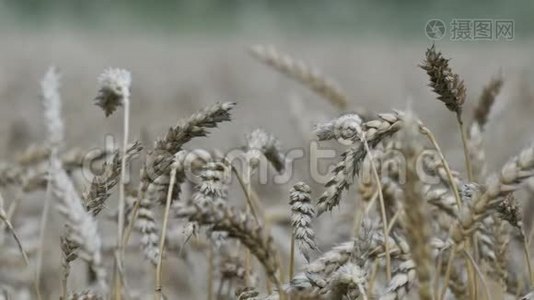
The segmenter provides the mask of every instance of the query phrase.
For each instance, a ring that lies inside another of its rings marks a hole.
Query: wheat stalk
[[[279,268],[277,260],[277,252],[273,244],[272,237],[266,236],[259,224],[247,213],[239,212],[226,204],[226,199],[225,176],[228,176],[227,171],[227,167],[222,163],[211,162],[206,165],[201,176],[202,182],[193,198],[181,203],[175,202],[174,209],[177,217],[186,218],[192,222],[196,222],[202,225],[210,226],[215,231],[222,231],[227,233],[229,237],[237,239],[250,250],[263,265],[271,281],[278,287],[281,292],[279,281],[276,274]]]
[[[90,263],[92,269],[95,273],[100,287],[104,292],[107,288],[106,281],[106,272],[102,265],[102,258],[100,250],[101,246],[101,241],[98,233],[96,220],[83,208],[82,202],[71,181],[65,172],[61,167],[61,163],[56,159],[52,159],[51,164],[52,189],[59,201],[57,208],[60,213],[67,219],[68,239],[78,247],[78,256]]]
[[[359,170],[361,163],[367,154],[364,144],[359,144],[358,146],[352,147],[345,151],[342,155],[342,160],[334,168],[332,172],[331,179],[327,182],[325,191],[320,197],[317,206],[317,214],[318,216],[327,211],[332,210],[335,206],[339,205],[343,191],[349,187],[354,176]],[[362,135],[363,133],[370,148],[374,148],[379,142],[398,131],[401,125],[401,120],[398,114],[379,114],[377,119],[366,122],[361,125]],[[342,139],[351,138],[350,130],[345,130],[341,129],[340,132],[348,132],[341,135]],[[331,130],[333,132],[327,135],[330,139],[337,135],[333,131],[337,131],[334,126]],[[351,126],[340,125],[340,128],[346,128]],[[356,130],[352,134],[357,135]],[[339,125],[345,122],[338,122]],[[327,139],[319,137],[323,140]]]
[[[84,202],[86,205],[86,210],[90,212],[94,216],[98,215],[105,206],[105,202],[110,197],[112,188],[120,181],[122,160],[121,156],[117,150],[110,162],[105,162],[103,168],[102,174],[94,177],[91,182],[89,189],[84,195]],[[126,153],[126,163],[143,149],[139,142],[135,142],[128,147]]]
[[[61,115],[61,98],[59,92],[59,73],[54,67],[50,67],[41,82],[42,102],[44,110],[45,125],[47,129],[47,141],[51,148],[49,157],[50,163],[55,159],[64,139],[64,127]],[[38,252],[35,282],[39,288],[40,285],[41,272],[45,239],[45,235],[49,214],[51,193],[52,193],[50,180],[49,178],[41,219],[41,225],[40,241],[41,251]],[[37,297],[41,299],[39,291]]]
[[[236,103],[228,102],[216,104],[206,108],[194,114],[187,119],[179,121],[177,125],[169,129],[166,135],[158,140],[155,145],[155,149],[147,154],[143,168],[141,171],[141,181],[139,185],[138,198],[130,214],[129,224],[125,231],[125,235],[122,244],[126,246],[137,218],[142,207],[147,222],[136,227],[141,229],[144,239],[147,258],[155,264],[158,253],[154,252],[157,248],[157,239],[156,228],[154,224],[151,210],[153,201],[163,203],[162,199],[166,199],[166,193],[168,189],[170,168],[173,159],[173,155],[181,150],[183,145],[196,137],[207,136],[209,128],[215,128],[219,122],[230,121],[230,111]],[[177,172],[176,185],[173,189],[174,194],[172,199],[177,199],[180,189],[179,184],[183,182],[185,175],[181,172]]]
[[[460,78],[458,74],[454,73],[449,66],[449,59],[444,58],[440,52],[436,50],[435,45],[427,49],[424,63],[420,67],[425,70],[430,79],[430,83],[429,85],[438,96],[438,100],[442,101],[448,109],[456,114],[457,120],[462,138],[466,168],[469,180],[472,181],[473,177],[470,160],[469,159],[466,133],[463,125],[462,114],[462,108],[466,98],[466,89],[463,82]]]
[[[403,130],[404,141],[402,151],[406,160],[406,183],[404,186],[404,193],[406,220],[405,229],[407,233],[406,236],[412,252],[412,258],[415,263],[415,270],[417,275],[419,286],[418,291],[420,299],[432,299],[431,259],[430,250],[427,243],[430,239],[430,233],[427,226],[430,222],[427,218],[425,204],[421,196],[421,184],[418,177],[416,169],[417,156],[420,152],[422,147],[417,139],[419,135],[419,126],[413,117],[406,117]]]
[[[106,70],[100,75],[98,79],[100,87],[94,102],[104,110],[106,117],[112,114],[118,106],[124,106],[123,129],[122,157],[120,169],[119,199],[118,206],[117,250],[117,256],[116,266],[114,274],[115,282],[115,295],[116,299],[120,300],[122,291],[120,274],[116,271],[123,268],[123,252],[122,247],[123,233],[125,222],[125,196],[126,174],[127,150],[129,135],[130,99],[131,74],[128,70],[110,68]]]
[[[177,170],[179,169],[182,162],[180,157],[182,153],[178,152],[176,156],[177,158],[171,166],[170,180],[169,185],[169,189],[166,202],[163,224],[162,225],[161,236],[158,253],[159,253],[156,271],[156,287],[154,297],[155,300],[159,300],[162,299],[162,282],[161,284],[162,268],[163,254],[165,243],[166,233],[169,215],[171,206],[171,202],[173,193],[173,189],[175,182]]]

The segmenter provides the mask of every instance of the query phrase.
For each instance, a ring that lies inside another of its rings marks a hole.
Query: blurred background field
[[[277,134],[288,148],[299,146],[304,141],[292,137],[302,135],[301,124],[331,117],[338,113],[317,97],[298,85],[253,60],[246,51],[248,47],[257,44],[273,44],[279,49],[317,67],[336,80],[351,97],[351,107],[364,106],[373,111],[386,111],[392,107],[405,108],[409,99],[414,108],[442,138],[445,150],[458,149],[456,135],[447,133],[454,120],[443,109],[426,86],[426,74],[416,66],[422,61],[425,49],[433,43],[423,33],[428,19],[439,18],[447,23],[456,18],[511,19],[515,21],[514,41],[450,41],[449,34],[436,45],[452,59],[452,66],[465,79],[468,90],[468,109],[489,79],[501,71],[506,79],[495,118],[490,127],[499,138],[488,140],[490,160],[500,164],[510,151],[500,151],[504,144],[516,150],[532,137],[527,123],[533,107],[534,58],[532,54],[534,37],[534,2],[517,0],[513,5],[506,1],[336,1],[220,1],[212,0],[190,1],[38,1],[34,0],[12,1],[0,1],[0,113],[1,153],[4,157],[38,139],[43,133],[39,101],[39,80],[49,65],[58,65],[63,75],[63,92],[68,141],[81,147],[102,146],[102,133],[119,134],[121,119],[116,117],[105,119],[92,103],[96,90],[96,76],[108,66],[125,67],[133,72],[133,133],[139,137],[144,134],[152,139],[177,120],[211,102],[233,99],[239,103],[235,120],[226,131],[235,138],[214,141],[224,146],[234,144],[252,127],[261,126]],[[292,114],[304,103],[300,121]],[[497,134],[507,132],[511,127],[519,129],[515,135]]]

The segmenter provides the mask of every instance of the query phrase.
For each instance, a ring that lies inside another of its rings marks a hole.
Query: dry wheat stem
[[[160,242],[159,247],[159,254],[156,270],[156,285],[154,297],[155,300],[162,300],[162,284],[161,280],[162,272],[162,268],[163,254],[165,243],[168,221],[170,209],[173,190],[176,178],[176,174],[178,166],[175,162],[171,168],[169,188],[166,203],[163,222],[162,226]]]
[[[429,139],[435,149],[438,153],[440,157],[446,172],[449,182],[449,184],[453,191],[453,193],[455,197],[457,207],[460,208],[462,207],[462,202],[458,191],[458,187],[457,187],[447,161],[444,156],[443,152],[441,150],[437,141],[432,133],[427,127],[421,125],[420,129],[423,134]]]
[[[226,188],[223,184],[224,178],[219,176],[225,175],[220,171],[226,168],[225,164],[220,163],[207,163],[204,173],[210,170],[208,168],[216,168],[214,172],[207,173],[200,176],[204,179],[198,187],[198,191],[194,194],[193,198],[183,202],[179,201],[175,201],[175,210],[177,218],[186,218],[190,221],[198,222],[199,225],[210,226],[213,231],[219,231],[226,232],[230,238],[234,238],[238,240],[254,254],[258,260],[264,267],[270,280],[279,288],[280,282],[277,277],[279,266],[277,259],[277,252],[271,236],[266,234],[262,227],[258,224],[252,216],[241,211],[237,211],[232,207],[226,204]]]
[[[212,300],[213,298],[213,275],[214,271],[213,258],[214,260],[213,246],[210,240],[208,247],[208,269],[207,274],[208,272],[207,281],[207,300]]]
[[[376,182],[379,202],[380,207],[380,211],[382,222],[383,233],[387,241],[388,233],[388,222],[385,208],[384,197],[382,192],[382,188],[381,181],[376,168],[373,155],[370,149],[364,134],[362,132],[361,138],[370,161],[371,167],[375,182]],[[386,270],[386,277],[389,282],[391,279],[391,260],[389,252],[389,243],[385,242]]]
[[[64,143],[64,126],[61,114],[61,99],[59,91],[60,81],[60,76],[57,70],[52,66],[47,72],[41,82],[41,93],[45,123],[47,130],[47,142],[50,149],[50,154],[49,158],[50,162],[54,159],[58,152],[58,148]],[[43,210],[41,218],[40,249],[38,253],[35,277],[35,283],[40,289],[41,270],[43,262],[43,255],[46,229],[48,221],[51,198],[50,178],[48,178]],[[41,299],[40,290],[37,294],[38,299]]]
[[[72,182],[61,166],[61,162],[54,158],[51,162],[50,171],[53,185],[53,189],[59,201],[57,209],[67,219],[68,239],[77,245],[78,249],[78,256],[88,262],[95,273],[99,286],[104,293],[107,289],[105,269],[102,264],[101,247],[101,240],[98,234],[97,223],[91,214],[86,211],[78,194]]]
[[[332,172],[332,176],[326,185],[326,189],[320,197],[317,206],[317,216],[331,210],[340,203],[343,191],[349,188],[352,178],[358,173],[361,163],[367,154],[364,146],[361,142],[358,146],[347,149],[342,155],[342,160],[336,164]],[[366,122],[361,124],[361,128],[364,133],[370,148],[374,148],[378,143],[398,131],[402,124],[401,113],[397,112],[390,114],[379,114],[377,119]],[[329,134],[329,139],[333,138],[334,134]],[[351,137],[347,136],[346,138],[358,138],[354,136]]]
[[[490,300],[492,299],[490,291],[486,281],[483,274],[478,266],[476,262],[471,255],[466,249],[463,249],[462,252],[468,261],[472,266],[478,275],[483,285],[485,293],[487,298],[486,299]],[[474,284],[477,285],[476,281],[475,279]],[[475,292],[475,298],[477,297],[476,294],[476,289]]]
[[[126,174],[127,166],[126,168],[129,127],[129,112],[130,108],[129,94],[124,96],[123,101],[124,110],[123,123],[123,140],[122,149],[121,170],[121,174],[119,186],[118,220],[117,239],[117,260],[116,262],[117,266],[115,270],[122,269],[123,257],[122,243],[125,220],[125,196]],[[122,292],[120,273],[114,271],[116,300],[120,300]]]
[[[295,239],[294,232],[291,236],[290,252],[289,269],[289,277],[290,279],[293,277],[294,271],[294,263],[295,245]]]
[[[255,206],[252,200],[252,195],[247,192],[246,184],[245,184],[244,180],[235,167],[235,166],[231,165],[231,169],[232,171],[236,177],[245,196],[245,197],[248,207],[250,207],[251,213],[256,221],[260,224],[261,224],[260,220],[259,220],[257,215]],[[265,220],[265,217],[261,218]]]
[[[453,244],[451,249],[447,263],[447,266],[445,271],[444,282],[441,292],[440,292],[438,300],[440,300],[444,299],[445,294],[447,290],[451,276],[451,272],[453,267],[453,262],[455,257],[458,250],[458,246],[457,244]]]
[[[529,276],[531,286],[534,286],[534,275],[532,267],[531,258],[527,239],[523,229],[520,229],[520,234],[522,238],[523,249],[527,266],[527,269]]]
[[[196,137],[208,136],[208,129],[217,127],[218,123],[226,121],[230,121],[230,111],[236,104],[232,102],[222,102],[205,108],[194,114],[187,119],[179,121],[176,126],[170,128],[164,137],[160,138],[156,141],[155,150],[147,154],[147,159],[141,172],[141,181],[138,188],[137,195],[137,199],[130,214],[131,216],[125,235],[122,241],[122,245],[126,245],[128,242],[137,219],[141,205],[141,201],[146,197],[146,192],[150,185],[154,183],[152,179],[148,175],[147,168],[151,168],[154,174],[158,178],[167,173],[172,160],[172,156],[180,151],[183,145]],[[166,185],[163,185],[165,193],[166,197],[167,188]],[[178,185],[182,179],[176,181]],[[180,189],[176,187],[177,192]]]
[[[492,244],[493,251],[495,254],[495,270],[497,279],[503,290],[508,291],[507,280],[508,275],[507,268],[507,252],[508,240],[505,235],[509,233],[504,233],[505,225],[503,221],[498,218],[493,217],[494,223],[492,226],[492,234],[495,240]]]
[[[26,266],[29,267],[30,265],[30,261],[26,252],[19,237],[16,232],[13,226],[7,217],[6,213],[5,212],[2,207],[0,211],[0,220],[4,223],[16,242],[17,246]]]
[[[41,272],[44,252],[44,245],[46,240],[45,233],[46,235],[46,230],[50,208],[52,195],[52,180],[49,172],[49,177],[47,181],[47,185],[40,224],[40,244],[41,250],[37,254],[37,258],[35,278],[36,285],[39,287],[40,285]],[[51,165],[52,160],[57,156],[57,149],[53,148],[51,151],[49,160]],[[37,298],[40,299],[40,291]]]
[[[245,187],[246,198],[249,199],[251,194],[252,194],[252,185],[251,181],[252,171],[252,167],[249,162],[248,164],[247,162],[246,176]],[[250,281],[250,274],[252,266],[251,265],[251,254],[249,249],[245,247],[245,282],[248,284]],[[246,208],[246,213],[249,214],[251,210],[251,205],[247,205]]]
[[[468,146],[468,140],[462,119],[461,112],[457,112],[457,121],[459,125],[459,129],[461,134],[462,143],[463,147],[465,163],[468,179],[470,182],[474,181],[472,166],[472,164],[470,158]]]
[[[471,164],[472,167],[473,177],[476,182],[479,182],[486,173],[486,156],[484,147],[483,143],[484,141],[482,132],[479,124],[475,122],[469,127],[469,132],[468,147]]]
[[[23,258],[26,267],[30,267],[30,261],[20,239],[11,223],[4,209],[4,200],[2,195],[0,192],[0,219],[6,226],[12,235],[16,243],[20,253]],[[37,296],[39,300],[41,296],[40,293],[39,286],[37,285],[37,281],[33,280],[33,286]]]
[[[428,218],[426,204],[421,196],[421,184],[416,170],[417,156],[423,148],[418,139],[421,125],[408,113],[402,132],[405,142],[402,147],[402,152],[406,160],[406,183],[404,186],[404,191],[405,197],[403,197],[406,209],[405,214],[406,218],[405,222],[406,238],[411,250],[412,258],[415,263],[415,269],[419,285],[418,293],[421,300],[428,300],[432,299],[432,272],[431,251],[429,244],[431,233],[428,227]]]

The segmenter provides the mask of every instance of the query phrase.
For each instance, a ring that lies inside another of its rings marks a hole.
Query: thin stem
[[[427,128],[423,126],[419,126],[421,131],[430,141],[438,153],[440,157],[442,163],[445,169],[448,180],[451,187],[459,210],[461,207],[461,199],[458,191],[458,187],[457,187],[452,175],[452,173],[450,169],[447,161],[437,142],[437,141],[431,131]]]
[[[115,287],[116,299],[121,300],[121,289],[122,291],[120,274],[117,270],[122,267],[123,255],[122,244],[125,219],[125,195],[126,173],[126,153],[128,144],[129,128],[129,95],[126,95],[123,100],[124,111],[123,126],[123,142],[122,146],[121,169],[121,176],[119,186],[118,218],[117,245],[117,268],[114,269]]]
[[[293,233],[291,236],[290,254],[289,269],[289,279],[290,281],[293,277],[294,271],[294,262],[295,244],[295,237]]]
[[[489,291],[488,285],[487,284],[480,269],[471,255],[465,249],[462,251],[467,260],[471,265],[479,276],[480,279],[484,288],[486,295],[487,298],[485,299],[491,300],[491,294]],[[475,286],[476,284],[476,279],[475,281]]]
[[[359,235],[362,222],[363,222],[364,216],[368,215],[369,212],[371,208],[372,208],[378,197],[377,193],[374,194],[372,198],[368,203],[364,203],[364,205],[363,210],[357,209],[353,222],[353,226],[352,231],[353,237],[355,237]]]
[[[461,133],[461,135],[463,146],[465,160],[465,164],[468,177],[469,182],[475,181],[474,180],[471,161],[470,160],[468,147],[467,142],[467,137],[460,111],[458,111],[456,115],[459,126],[459,129]]]
[[[214,254],[213,251],[213,246],[209,240],[208,251],[208,275],[207,279],[208,283],[207,300],[212,300],[213,298],[213,282],[212,284],[213,278],[213,270],[214,272],[213,259]]]
[[[361,284],[356,285],[358,286],[359,291],[362,296],[363,300],[368,300],[367,294],[365,289],[363,285]]]
[[[389,221],[388,228],[387,227],[388,234],[389,236],[389,234],[393,228],[396,222],[400,216],[403,211],[399,209],[400,210],[397,210],[393,216]]]
[[[282,277],[279,271],[278,277],[279,275],[278,279],[275,275],[275,278],[271,280],[266,280],[266,287],[268,294],[271,294],[272,290],[271,281],[275,286],[278,291],[279,299],[284,300],[285,300],[285,294],[280,283],[279,277]],[[265,220],[264,228],[266,233],[270,233],[271,227],[271,220],[268,218],[264,218]],[[280,256],[278,255],[276,256],[277,264],[280,265]],[[254,191],[252,189],[251,192],[251,196],[254,195]],[[257,195],[255,199],[258,199]],[[261,203],[259,200],[257,203]]]
[[[380,210],[383,228],[383,232],[385,241],[384,245],[386,254],[386,277],[389,282],[391,279],[391,260],[389,251],[388,234],[388,223],[386,213],[384,200],[380,178],[378,174],[376,166],[374,162],[374,158],[371,152],[368,144],[365,138],[362,135],[362,141],[365,147],[368,156],[369,156],[371,167],[373,173],[374,179],[377,185],[378,197],[380,205]]]
[[[139,198],[136,200],[131,213],[132,217],[129,221],[128,225],[125,231],[124,232],[122,242],[122,249],[124,250],[128,242],[132,232],[138,213],[140,207],[141,197],[137,197]]]
[[[433,286],[434,293],[433,295],[433,299],[438,299],[439,297],[440,286],[440,282],[439,282],[442,269],[443,259],[443,255],[442,251],[438,251],[436,263],[435,267],[436,271],[434,275]]]
[[[67,283],[68,285],[68,278],[70,274],[70,267],[68,262],[65,262],[63,277],[61,281],[62,293],[62,298],[61,296],[60,300],[67,300],[68,292]]]
[[[440,292],[438,300],[442,300],[444,297],[447,290],[450,279],[451,272],[453,263],[458,247],[456,244],[454,244],[449,255],[447,266],[445,274],[444,283],[441,292]]]
[[[49,169],[46,190],[43,209],[41,217],[40,228],[39,250],[37,254],[37,259],[35,277],[35,283],[38,288],[38,299],[41,299],[40,290],[40,283],[42,266],[43,262],[43,258],[45,241],[46,229],[48,222],[48,218],[51,202],[52,195],[52,191],[51,176],[54,176],[50,172],[50,167]],[[50,162],[54,159],[57,154],[57,147],[52,147],[49,159]]]
[[[0,193],[0,220],[5,224],[7,228],[11,233],[17,245],[25,263],[26,267],[30,267],[30,262],[26,252],[23,246],[22,245],[21,241],[16,232],[4,210],[3,206],[4,202],[3,196]],[[39,300],[40,298],[41,300],[41,293],[40,295],[39,285],[38,285],[36,280],[34,280],[33,283],[36,294]]]
[[[534,286],[534,274],[532,271],[532,266],[530,256],[529,248],[526,235],[525,234],[523,229],[521,229],[521,235],[523,239],[523,249],[524,253],[530,280],[531,286]]]
[[[218,286],[216,295],[216,299],[220,299],[221,297],[224,284],[224,281],[222,277],[219,281],[219,285]]]
[[[447,161],[436,140],[434,136],[430,130],[424,126],[420,126],[420,129],[423,134],[428,137],[431,142],[439,155],[446,172],[449,183],[453,191],[458,209],[460,210],[462,202],[456,184],[453,179],[452,174]],[[452,262],[450,257],[449,260],[446,273],[446,283],[440,295],[440,299],[442,299],[446,290],[448,283],[450,275],[450,267],[452,267]],[[472,280],[473,271],[470,264],[468,264],[467,268]],[[468,174],[470,171],[470,167],[468,162],[466,162],[468,169]],[[473,290],[476,294],[476,281]],[[466,244],[466,251],[468,251],[470,247]],[[453,259],[455,254],[451,254],[451,256]],[[459,117],[459,123],[461,120]],[[466,150],[465,146],[463,150]]]
[[[478,284],[476,279],[476,275],[472,265],[468,262],[470,261],[466,261],[467,271],[468,280],[469,284],[469,288],[470,294],[473,299],[477,299],[478,295]],[[465,249],[462,250],[462,253],[468,253],[466,249],[470,249],[471,247],[471,243],[469,238],[465,243]]]
[[[7,228],[11,233],[14,239],[26,265],[26,266],[30,266],[30,262],[26,252],[23,247],[20,239],[16,233],[11,223],[6,217],[5,213],[2,208],[2,210],[0,213],[0,220],[1,220],[5,223]]]
[[[245,281],[247,285],[250,283],[251,261],[251,254],[250,250],[247,248],[245,250]],[[251,164],[247,164],[246,182],[246,186],[245,192],[247,196],[247,199],[249,199],[251,194],[252,188],[251,181],[252,169],[250,165]],[[251,212],[251,205],[247,205],[246,212],[247,214]]]
[[[371,272],[370,277],[368,284],[368,289],[369,291],[373,291],[377,276],[378,270],[378,260],[375,260],[373,264]]]
[[[156,279],[155,300],[162,300],[162,284],[161,280],[162,274],[162,266],[163,254],[166,236],[167,226],[168,222],[171,203],[172,199],[173,189],[176,181],[177,165],[173,164],[170,174],[170,181],[167,196],[165,209],[160,241],[159,248],[159,255],[156,270]]]
[[[232,171],[236,176],[241,187],[243,191],[244,192],[248,207],[250,207],[250,210],[255,220],[260,224],[259,220],[257,216],[256,210],[253,204],[252,197],[247,191],[247,186],[244,181],[242,177],[234,166],[232,164],[231,169]]]
[[[270,231],[270,225],[271,227],[270,220],[266,218],[264,226],[265,228],[265,232],[269,233]],[[271,280],[266,280],[266,289],[269,295],[270,293],[271,295],[272,289]],[[278,286],[279,284],[277,279],[275,283],[274,281],[275,286],[279,287]],[[277,256],[277,260],[279,263],[279,259]]]

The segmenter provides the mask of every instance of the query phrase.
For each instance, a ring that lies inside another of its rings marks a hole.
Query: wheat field
[[[534,61],[530,42],[488,44],[392,40],[302,39],[186,37],[178,40],[150,35],[112,38],[90,33],[51,32],[43,34],[3,32],[0,39],[7,41],[0,53],[0,136],[0,299],[504,299],[533,299],[534,272],[531,268],[534,202],[534,158],[532,118],[534,111]]]

